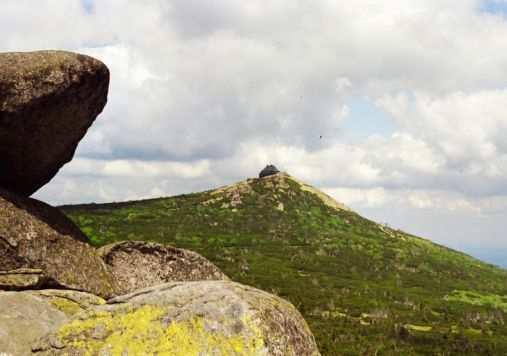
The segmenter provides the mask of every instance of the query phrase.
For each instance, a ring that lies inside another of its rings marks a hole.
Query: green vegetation
[[[466,303],[474,305],[483,306],[487,306],[495,309],[499,309],[507,312],[507,296],[503,296],[492,294],[481,294],[477,292],[473,291],[454,291],[445,297],[445,300],[450,301]]]
[[[61,207],[76,222],[97,246],[120,240],[150,240],[197,251],[215,263],[234,280],[274,293],[292,302],[304,315],[316,337],[323,355],[507,355],[506,299],[507,291],[507,271],[479,261],[463,254],[373,222],[351,211],[338,208],[290,177],[282,174],[262,179],[254,179],[217,190],[174,197],[124,203],[98,204]]]

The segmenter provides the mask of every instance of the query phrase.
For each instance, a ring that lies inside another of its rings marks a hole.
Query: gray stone
[[[0,271],[4,271],[2,289],[16,289],[56,287],[79,290],[93,293],[105,297],[116,295],[114,281],[106,266],[94,248],[85,242],[86,238],[73,223],[69,220],[57,209],[33,199],[18,196],[0,189]],[[21,269],[32,269],[40,270],[40,274],[22,275],[14,271]],[[7,285],[9,277],[12,284]]]
[[[104,246],[99,249],[99,253],[105,261],[116,280],[120,294],[130,293],[136,290],[169,282],[178,281],[221,280],[229,280],[214,264],[195,252],[155,243],[127,241]]]
[[[36,348],[40,338],[56,330],[76,314],[95,305],[106,303],[99,298],[89,294],[72,291],[65,291],[49,290],[42,292],[0,292],[0,354],[11,355],[15,356],[32,354],[32,348]],[[57,343],[52,342],[55,346]]]
[[[197,355],[253,355],[302,356],[319,355],[314,338],[302,316],[291,304],[277,297],[256,289],[228,281],[201,281],[170,283],[150,288],[110,300],[107,305],[94,307],[79,314],[73,319],[63,325],[54,333],[46,337],[37,348],[40,355],[126,355],[153,354],[178,356]]]
[[[0,290],[17,290],[32,289],[36,289],[43,285],[46,282],[43,270],[37,269],[22,268],[18,269],[9,271],[0,271]]]
[[[0,186],[24,196],[29,196],[49,181],[63,165],[71,160],[77,145],[106,103],[109,83],[109,71],[103,63],[88,56],[62,51],[41,51],[37,52],[13,53],[0,53]]]

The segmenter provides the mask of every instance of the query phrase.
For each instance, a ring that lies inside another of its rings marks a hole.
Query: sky
[[[112,72],[108,105],[80,144],[74,160],[34,196],[53,204],[118,201],[163,196],[208,189],[253,177],[268,163],[319,188],[366,216],[507,268],[507,134],[507,0],[360,0],[352,1],[234,0],[2,0],[0,19],[0,51],[24,51],[42,49],[63,49],[91,55],[105,62]]]

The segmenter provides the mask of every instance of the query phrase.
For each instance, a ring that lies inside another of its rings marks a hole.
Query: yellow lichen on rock
[[[84,319],[77,319],[61,328],[58,334],[59,339],[65,346],[82,352],[86,355],[106,354],[115,356],[130,355],[148,355],[155,354],[162,355],[187,356],[208,354],[227,355],[262,355],[266,354],[261,330],[254,325],[250,320],[243,320],[253,337],[247,338],[239,334],[233,335],[225,335],[208,330],[204,319],[198,317],[185,321],[172,321],[165,327],[163,317],[168,313],[164,308],[146,305],[138,309],[112,313],[108,312],[97,312]]]
[[[242,355],[260,355],[265,354],[264,342],[261,331],[256,328],[252,329],[257,332],[254,338],[247,339],[239,335],[227,336],[217,333],[213,333],[207,330],[204,319],[196,318],[191,321],[182,323],[174,322],[165,330],[164,335],[161,339],[162,343],[158,345],[157,350],[158,351],[168,355],[191,355],[214,354],[227,356]]]
[[[67,315],[72,315],[76,314],[82,310],[81,306],[77,303],[73,301],[63,298],[56,298],[50,301],[51,305],[52,305]]]
[[[61,341],[66,345],[72,348],[84,351],[86,355],[92,355],[96,354],[100,351],[107,351],[113,355],[121,355],[124,350],[134,355],[136,351],[148,352],[149,340],[162,333],[162,326],[158,320],[165,312],[160,308],[151,306],[145,306],[139,309],[131,311],[126,310],[124,313],[114,313],[102,311],[92,313],[85,319],[76,319],[69,324],[62,327],[59,331],[58,335]],[[91,336],[83,340],[82,335]]]
[[[167,355],[182,356],[220,355],[227,356],[247,355],[256,356],[279,356],[320,355],[313,336],[304,320],[293,305],[271,294],[229,281],[197,281],[193,282],[173,282],[151,287],[109,300],[106,305],[98,305],[86,308],[53,332],[40,340],[34,348],[39,356],[69,355],[92,356]]]

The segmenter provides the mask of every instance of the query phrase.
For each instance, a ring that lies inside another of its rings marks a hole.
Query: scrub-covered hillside
[[[292,302],[304,315],[316,337],[323,355],[452,355],[507,355],[507,271],[479,261],[466,255],[403,232],[394,230],[364,218],[321,192],[284,173],[279,173],[260,179],[252,179],[215,190],[173,197],[122,203],[79,205],[61,207],[98,246],[115,241],[130,240],[149,240],[193,250],[202,254],[216,264],[232,279],[276,294]]]

